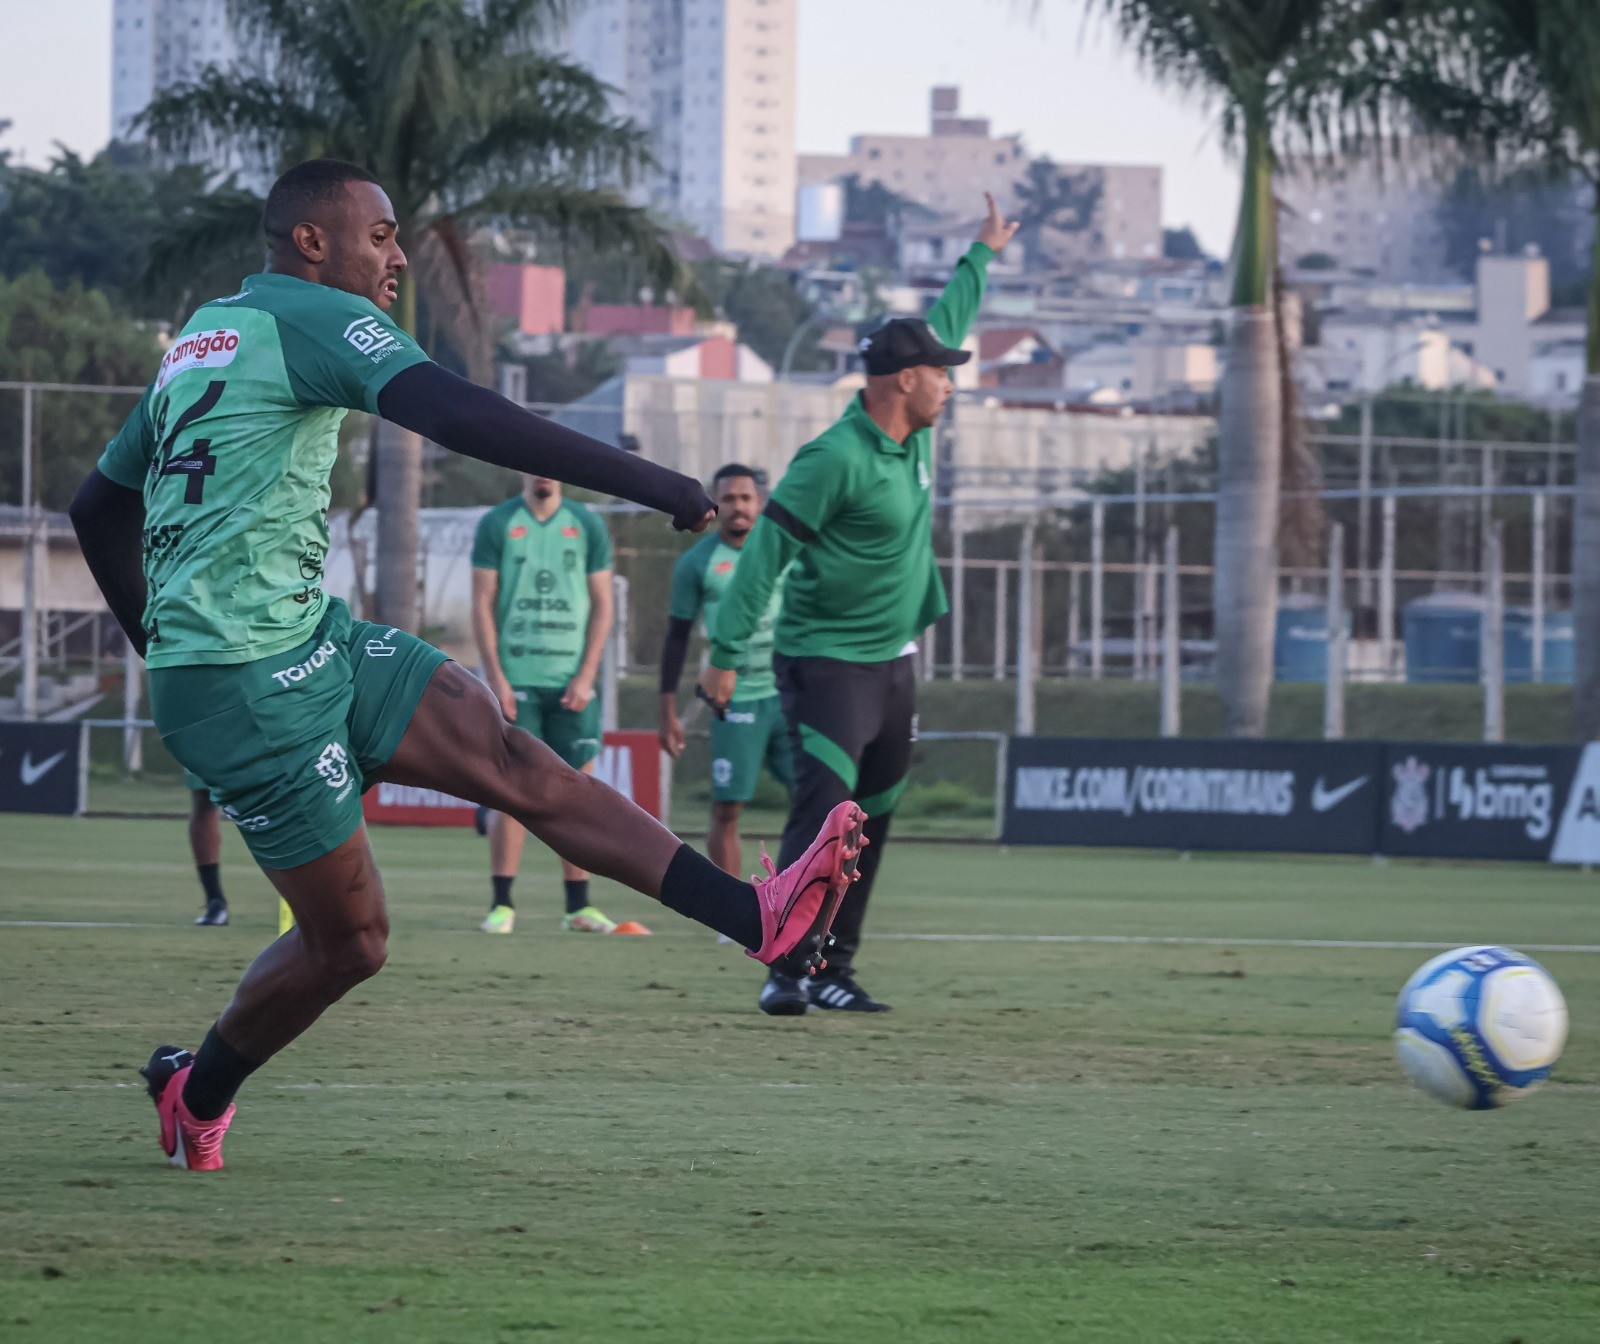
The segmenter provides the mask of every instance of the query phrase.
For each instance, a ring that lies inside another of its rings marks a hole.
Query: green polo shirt
[[[788,567],[774,648],[790,657],[819,656],[860,663],[890,661],[949,608],[934,554],[931,515],[933,468],[931,430],[920,430],[900,444],[883,432],[865,411],[859,395],[838,422],[797,452],[747,540],[719,610],[712,638],[711,665],[737,672],[758,629],[780,574]],[[992,249],[974,242],[926,319],[946,344],[957,347],[964,340],[981,302]]]

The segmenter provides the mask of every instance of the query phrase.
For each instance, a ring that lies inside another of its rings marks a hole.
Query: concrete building
[[[1217,348],[1205,343],[1150,339],[1101,344],[1080,351],[1066,361],[1062,385],[1072,398],[1100,405],[1151,404],[1178,398],[1200,398],[1215,392],[1219,374]]]
[[[1432,311],[1420,306],[1368,307],[1356,303],[1326,307],[1320,318],[1320,343],[1303,351],[1306,383],[1312,390],[1374,392],[1403,381],[1431,390],[1462,386],[1489,389],[1511,399],[1546,401],[1575,400],[1582,387],[1582,349],[1588,327],[1584,310],[1551,308],[1548,259],[1533,253],[1514,256],[1483,254],[1478,261],[1471,308],[1461,309],[1454,291],[1441,289],[1440,297],[1448,301]]]
[[[127,140],[133,120],[160,90],[194,79],[206,65],[228,65],[235,59],[236,49],[228,17],[226,0],[113,0],[111,134],[114,139]]]
[[[720,253],[776,258],[795,241],[796,0],[589,0],[571,21],[566,46],[572,56],[618,90],[615,109],[650,132],[658,167],[638,196],[705,236]]]
[[[987,118],[961,117],[957,87],[936,87],[931,92],[929,133],[922,135],[861,134],[852,137],[848,153],[800,155],[797,181],[802,189],[855,175],[863,185],[875,182],[942,215],[965,219],[982,210],[982,192],[990,190],[1005,211],[1016,206],[1015,185],[1024,175],[1030,157],[1019,134],[994,136]],[[1086,259],[1148,259],[1162,256],[1162,171],[1157,166],[1061,164],[1064,173],[1094,172],[1101,178],[1101,197],[1087,232],[1093,243],[1084,249]]]
[[[1450,279],[1445,240],[1438,218],[1442,180],[1428,163],[1411,163],[1404,173],[1369,156],[1349,156],[1331,166],[1300,158],[1286,159],[1274,183],[1284,207],[1280,215],[1280,257],[1291,270],[1307,257],[1330,257],[1343,271],[1366,273],[1379,279],[1430,282]]]

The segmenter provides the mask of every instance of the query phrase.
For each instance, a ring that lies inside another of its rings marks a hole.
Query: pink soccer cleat
[[[764,850],[761,857],[767,876],[752,879],[760,906],[763,938],[761,948],[746,954],[770,966],[783,961],[782,971],[797,977],[815,973],[823,967],[830,926],[848,887],[857,877],[857,863],[865,842],[862,831],[867,816],[854,802],[844,802],[830,812],[818,836],[798,860],[780,873]]]
[[[222,1140],[237,1110],[231,1103],[222,1115],[212,1120],[201,1120],[191,1114],[183,1101],[183,1090],[194,1061],[192,1052],[173,1046],[158,1047],[140,1073],[146,1079],[150,1095],[157,1108],[160,1125],[160,1143],[172,1166],[190,1170],[216,1170],[223,1167]]]

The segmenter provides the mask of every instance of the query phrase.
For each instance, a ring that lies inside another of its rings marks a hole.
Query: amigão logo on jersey
[[[162,360],[156,383],[156,390],[160,391],[174,376],[192,369],[225,367],[233,362],[240,342],[240,333],[232,328],[183,335],[167,352]]]

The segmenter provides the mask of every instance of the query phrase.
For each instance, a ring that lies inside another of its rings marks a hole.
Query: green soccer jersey
[[[247,663],[294,648],[312,635],[327,608],[321,584],[328,539],[326,517],[339,427],[349,408],[376,412],[378,393],[395,374],[428,358],[412,339],[369,300],[297,278],[267,273],[249,277],[239,292],[199,307],[169,348],[142,400],[99,460],[101,474],[143,494],[146,515],[143,550],[148,601],[144,616],[150,667]]]
[[[679,558],[673,570],[670,609],[671,617],[691,621],[702,614],[708,640],[715,628],[718,612],[743,551],[727,545],[717,533],[705,537]],[[777,693],[772,666],[774,631],[781,605],[783,584],[781,575],[773,587],[769,601],[743,651],[743,661],[737,670],[736,698],[741,701],[769,697]]]
[[[858,395],[837,423],[798,450],[745,544],[743,558],[719,612],[713,635],[711,662],[716,668],[737,670],[747,644],[764,617],[778,574],[788,573],[775,642],[776,651],[790,657],[823,657],[858,663],[891,661],[949,608],[934,553],[932,531],[933,454],[931,429],[919,430],[897,443],[872,420]],[[943,294],[927,314],[927,321],[947,345],[960,346],[979,310],[993,249],[978,241],[964,254]]]
[[[477,525],[471,557],[472,567],[496,572],[498,579],[496,619],[498,655],[503,673],[511,686],[543,689],[564,688],[582,664],[591,607],[588,575],[612,569],[612,546],[602,521],[581,503],[566,499],[546,521],[537,520],[520,494],[490,509]]]

